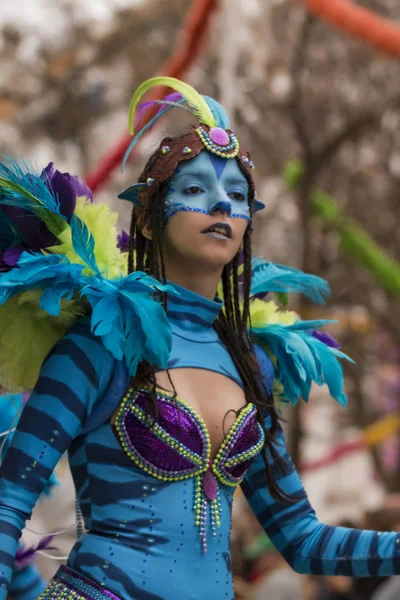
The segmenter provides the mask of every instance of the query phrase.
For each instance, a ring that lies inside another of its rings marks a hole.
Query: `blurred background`
[[[400,528],[400,462],[399,458],[400,354],[400,3],[396,0],[355,0],[348,8],[369,10],[361,21],[339,18],[342,0],[320,0],[322,15],[309,12],[306,0],[68,0],[4,0],[0,9],[0,152],[20,155],[40,169],[53,160],[57,168],[85,178],[95,191],[95,198],[120,212],[120,229],[129,227],[129,208],[116,199],[118,193],[136,180],[150,151],[157,146],[161,136],[181,126],[181,115],[171,116],[140,143],[123,176],[120,172],[121,149],[126,147],[127,111],[133,91],[140,82],[156,74],[176,74],[204,93],[221,101],[231,118],[231,127],[255,161],[258,196],[267,206],[255,219],[254,253],[320,275],[329,281],[333,292],[326,307],[316,309],[299,299],[293,307],[304,318],[332,318],[341,322],[330,330],[358,366],[345,365],[348,411],[334,404],[323,387],[315,389],[310,403],[285,410],[286,431],[291,453],[319,518],[328,523],[387,530]],[[310,578],[292,574],[262,535],[239,491],[234,508],[233,553],[237,598],[261,600],[378,600],[400,596],[382,596],[393,582]],[[39,557],[39,567],[50,578],[76,539],[75,496],[65,460],[56,469],[61,483],[50,500],[43,500],[28,527],[42,533],[69,529],[55,540],[57,549]],[[41,536],[26,530],[25,542],[37,544]]]

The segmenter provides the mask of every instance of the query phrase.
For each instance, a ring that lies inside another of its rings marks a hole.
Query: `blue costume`
[[[100,219],[100,208],[73,196],[73,177],[57,173],[49,166],[42,174],[24,173],[17,167],[0,167],[0,204],[6,214],[3,223],[12,238],[18,227],[19,243],[5,249],[0,259],[0,325],[4,308],[9,333],[13,315],[27,302],[31,321],[48,327],[47,344],[43,343],[40,373],[30,372],[36,384],[0,470],[0,600],[5,600],[20,533],[61,455],[67,450],[86,530],[72,549],[66,566],[62,566],[39,599],[67,598],[73,600],[156,600],[233,598],[230,545],[232,495],[239,484],[268,536],[292,567],[300,572],[317,574],[390,575],[400,571],[400,535],[330,527],[318,521],[292,463],[279,425],[267,457],[273,478],[292,501],[277,500],[269,490],[261,451],[272,434],[272,415],[267,396],[272,389],[283,401],[296,403],[300,395],[307,401],[312,383],[327,384],[332,396],[344,405],[343,376],[337,358],[346,358],[328,336],[318,331],[325,321],[302,321],[293,313],[279,311],[273,302],[252,301],[252,339],[265,394],[263,420],[257,407],[249,401],[240,409],[213,457],[209,432],[201,416],[183,399],[157,387],[157,417],[151,416],[149,388],[132,382],[142,361],[155,365],[157,371],[191,368],[217,373],[246,391],[245,382],[215,326],[220,318],[232,311],[232,293],[224,307],[224,289],[212,301],[170,281],[164,283],[137,269],[126,275],[116,255],[110,264],[96,243],[95,228]],[[119,196],[132,202],[141,216],[146,205],[165,183],[165,222],[181,210],[248,220],[263,206],[256,198],[252,176],[253,164],[230,130],[221,107],[181,82],[156,77],[187,96],[168,100],[162,111],[188,102],[201,122],[182,138],[164,140],[145,180],[130,187]],[[257,258],[252,264],[250,298],[272,292],[302,291],[318,302],[327,294],[327,286],[321,279]],[[37,218],[35,231],[46,238],[28,251],[22,213],[12,214],[22,208]],[[205,233],[227,245],[233,228],[227,220],[222,223],[212,222]],[[239,330],[240,307],[236,306],[237,340],[245,339],[246,333]],[[0,351],[13,338],[0,330]],[[25,373],[16,372],[12,381],[27,384]],[[192,163],[179,169],[180,162],[193,158]],[[245,351],[253,354],[253,345],[246,342]],[[107,236],[109,255],[113,250],[109,241],[116,232]],[[133,113],[140,93],[134,95]],[[56,192],[57,185],[70,188]],[[165,292],[166,304],[159,302]]]
[[[111,415],[123,399],[114,395],[120,384],[114,380],[114,393],[109,392],[116,366],[113,358],[91,333],[87,321],[82,321],[56,347],[44,365],[36,388],[29,401],[1,471],[1,534],[3,585],[10,573],[18,534],[60,456],[67,448],[87,533],[77,542],[70,555],[68,566],[72,571],[63,569],[54,586],[64,581],[80,586],[75,572],[89,578],[124,600],[165,600],[176,598],[233,598],[229,543],[233,487],[219,483],[219,495],[221,507],[220,527],[216,527],[214,537],[210,518],[207,524],[207,553],[203,552],[193,513],[196,477],[170,481],[156,479],[144,471],[127,455],[112,425]],[[267,490],[264,465],[260,454],[252,461],[241,485],[250,504],[268,535],[292,566],[300,572],[320,574],[388,575],[397,571],[400,559],[400,535],[350,530],[323,525],[317,520],[288,454],[281,432],[276,445],[282,460],[273,466],[273,472],[283,490],[296,496],[296,502],[291,505],[273,500]],[[194,367],[216,371],[240,383],[240,378],[229,355],[211,327],[222,305],[178,287],[179,297],[171,296],[168,311],[173,333],[172,348],[168,368]],[[99,402],[110,413],[105,422],[84,435],[85,426],[90,428],[90,417]],[[261,351],[264,372],[271,382],[271,363]],[[52,588],[42,598],[51,598]]]

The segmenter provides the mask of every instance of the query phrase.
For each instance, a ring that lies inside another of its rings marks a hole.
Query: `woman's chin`
[[[236,254],[236,253],[232,248],[222,248],[217,246],[213,248],[202,249],[193,261],[192,264],[196,262],[198,266],[208,267],[213,268],[222,268],[226,265],[230,263]]]

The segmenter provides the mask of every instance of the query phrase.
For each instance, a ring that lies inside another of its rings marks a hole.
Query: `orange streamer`
[[[356,5],[352,2],[348,0],[297,0],[308,8],[310,12],[355,38],[359,39],[380,51],[390,56],[396,57],[400,56],[400,28],[385,18],[380,16],[365,8]]]

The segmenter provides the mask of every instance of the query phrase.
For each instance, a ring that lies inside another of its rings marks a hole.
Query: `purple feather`
[[[331,347],[336,349],[340,349],[342,347],[341,346],[330,334],[326,332],[322,332],[314,330],[312,333],[313,338],[314,337],[326,345],[326,346]]]
[[[8,249],[4,252],[0,252],[0,273],[8,271],[12,269],[17,264],[20,257],[24,249],[21,245],[15,245]]]
[[[62,173],[54,168],[54,163],[51,162],[41,173],[41,177],[49,188],[53,190],[54,194],[57,196],[60,203],[60,212],[70,221],[76,205],[76,198],[82,196],[86,196],[91,202],[93,198],[92,192],[85,182],[76,176],[72,176],[68,173]]]
[[[68,173],[62,173],[54,168],[54,164],[50,162],[40,175],[40,177],[54,194],[58,201],[60,212],[69,223],[75,210],[77,197],[85,196],[92,202],[92,193],[90,189],[86,184],[76,176],[72,176]],[[2,209],[7,216],[17,227],[22,239],[23,248],[35,252],[41,251],[40,250],[57,244],[57,240],[53,234],[48,230],[44,222],[38,217],[24,209],[12,206],[2,206]],[[10,256],[0,255],[0,271],[9,269],[4,267],[3,263],[13,266],[8,261],[12,260],[16,257],[15,250]]]
[[[37,552],[47,549],[55,549],[55,547],[50,545],[55,536],[53,534],[42,539],[39,543],[37,547],[30,547],[26,548],[20,547],[17,550],[15,560],[15,565],[18,569],[22,569],[28,565],[35,560]]]
[[[121,234],[118,234],[117,239],[117,246],[120,250],[122,252],[128,252],[129,250],[130,237],[128,233],[124,230],[122,230]]]
[[[16,225],[21,236],[23,244],[25,249],[29,249],[36,252],[43,248],[54,245],[56,243],[56,239],[39,217],[33,215],[28,211],[24,209],[12,206],[2,206],[2,209],[9,219]]]
[[[154,100],[142,103],[136,108],[137,116],[136,121],[135,128],[139,128],[143,115],[150,106],[159,105],[155,115],[156,116],[164,110],[169,105],[161,103],[163,100],[169,102],[178,102],[182,100],[182,96],[179,92],[174,92],[164,97],[159,100]]]

